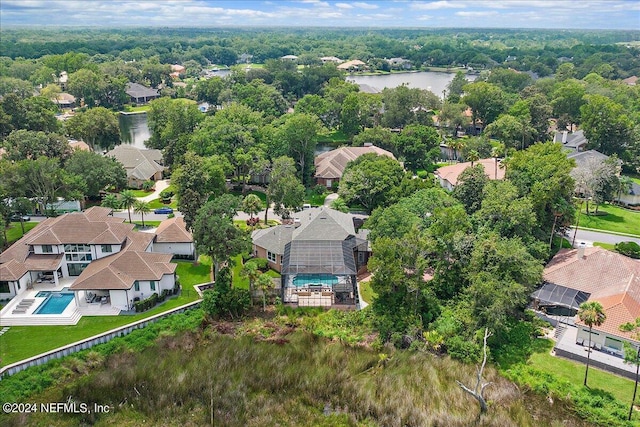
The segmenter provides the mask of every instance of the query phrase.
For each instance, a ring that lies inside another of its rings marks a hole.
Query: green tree
[[[111,215],[113,215],[113,210],[119,209],[121,205],[120,201],[117,195],[113,193],[108,193],[103,197],[102,201],[101,206],[112,209]]]
[[[440,138],[435,128],[427,126],[413,124],[405,127],[401,133],[395,135],[393,142],[397,152],[404,158],[407,169],[414,171],[420,169],[424,169],[432,163],[429,154],[431,150],[439,147]]]
[[[258,196],[254,194],[250,194],[243,198],[242,205],[242,211],[249,214],[251,219],[253,219],[253,216],[258,213],[262,210],[263,206],[262,202]]]
[[[304,187],[296,175],[295,162],[289,157],[283,156],[274,160],[271,171],[269,184],[267,190],[267,200],[274,204],[274,212],[284,218],[289,218],[291,211],[301,208],[304,200]],[[268,208],[265,212],[265,223],[266,225]]]
[[[224,194],[206,203],[198,212],[193,228],[193,237],[199,252],[210,257],[212,261],[212,280],[216,280],[218,272],[223,263],[229,262],[231,258],[239,254],[249,252],[251,248],[251,242],[247,233],[233,224],[233,218],[237,213],[240,203],[238,198],[229,194]]]
[[[585,136],[589,141],[588,148],[597,150],[607,155],[617,154],[618,156],[622,156],[632,139],[633,126],[632,122],[625,112],[625,108],[621,105],[604,96],[598,95],[590,95],[586,97],[586,102],[580,109],[582,120],[582,125]]]
[[[352,144],[354,146],[362,146],[366,143],[370,143],[378,147],[391,150],[393,147],[393,133],[390,129],[377,126],[372,128],[367,128],[353,137]]]
[[[335,210],[345,213],[349,212],[349,208],[342,198],[339,197],[332,202],[330,207]]]
[[[562,120],[567,122],[570,126],[581,122],[581,114],[580,109],[584,102],[585,88],[584,83],[575,79],[568,79],[561,82],[556,85],[551,96],[551,103],[555,117],[561,118]],[[559,125],[558,128],[564,128]]]
[[[6,150],[6,159],[13,161],[18,161],[27,159],[34,160],[42,156],[62,161],[68,158],[71,154],[71,149],[66,139],[57,134],[23,130],[17,130],[10,133],[4,142],[3,146]]]
[[[636,365],[636,373],[633,397],[631,402],[628,420],[631,421],[635,403],[640,371],[640,351],[630,343],[623,341],[624,357],[626,363],[630,363]],[[637,341],[640,340],[640,317],[633,322],[627,322],[619,327],[620,331],[625,332],[632,332],[632,338]]]
[[[92,151],[79,150],[75,150],[65,164],[65,170],[76,175],[81,177],[86,183],[86,191],[85,195],[93,198],[98,197],[103,190],[113,187],[117,190],[126,186],[127,182],[127,176],[123,165],[113,158],[102,156]]]
[[[489,181],[484,169],[483,165],[476,165],[465,169],[458,178],[458,182],[453,192],[453,196],[463,204],[468,214],[472,214],[480,209],[483,198],[483,192],[486,185]]]
[[[137,200],[133,191],[129,190],[123,190],[119,196],[120,205],[128,210],[129,223],[132,223],[131,216],[131,209]]]
[[[300,173],[300,176],[303,182],[310,183],[312,168],[307,165],[312,165],[318,136],[323,130],[323,128],[317,117],[313,115],[294,113],[286,117],[284,122],[278,129],[278,138],[283,143],[286,148],[285,154],[296,160]]]
[[[464,86],[465,95],[462,100],[467,105],[472,109],[472,120],[475,125],[478,120],[482,122],[483,127],[487,126],[497,119],[500,114],[505,110],[505,96],[502,89],[490,83],[484,82],[475,82]]]
[[[447,94],[446,99],[447,103],[451,104],[455,104],[460,102],[460,98],[464,92],[463,86],[469,83],[465,76],[464,72],[458,70],[451,82],[447,86]]]
[[[591,349],[591,335],[593,326],[600,327],[606,319],[606,315],[603,307],[598,301],[588,301],[581,304],[577,315],[582,322],[589,327],[589,337],[587,357],[587,361],[584,380],[584,386],[587,386],[587,381]]]
[[[202,205],[203,205],[212,197],[217,197],[226,192],[225,170],[226,166],[226,159],[220,156],[213,156],[206,158],[198,156],[188,151],[184,158],[183,164],[176,168],[172,175],[172,184],[175,186],[178,200],[178,209],[183,213],[185,224],[188,229],[192,229],[197,213]]]
[[[480,209],[475,213],[475,218],[480,226],[493,231],[504,237],[520,237],[524,239],[530,237],[534,230],[536,223],[536,217],[533,211],[532,203],[529,197],[519,195],[517,187],[508,181],[491,181],[486,184],[484,188]]]
[[[274,287],[274,284],[272,279],[269,275],[265,274],[260,274],[257,278],[255,282],[256,288],[260,290],[262,294],[263,307],[263,311],[266,311],[266,296],[268,291]]]
[[[151,212],[150,203],[142,200],[136,200],[133,205],[134,212],[137,213],[141,214],[142,224],[143,229],[145,227],[144,218],[145,213],[147,213]]]
[[[258,268],[256,262],[249,260],[243,266],[240,272],[240,276],[247,278],[249,281],[249,290],[252,292],[254,288],[254,284],[261,273]]]
[[[496,120],[487,126],[483,132],[488,136],[493,137],[499,140],[506,146],[512,148],[526,148],[534,136],[535,130],[530,124],[528,118],[519,119],[508,114],[503,114]]]
[[[11,201],[10,207],[11,211],[19,215],[20,215],[20,222],[22,234],[23,235],[25,234],[24,221],[24,216],[32,212],[33,208],[33,203],[28,198],[24,197],[19,197]]]
[[[98,74],[91,70],[83,68],[73,73],[69,74],[67,86],[67,90],[79,100],[83,100],[85,105],[91,107],[96,106],[96,102],[99,98],[100,88],[102,82]]]
[[[94,149],[98,147],[108,151],[120,142],[120,132],[119,123],[116,114],[103,107],[96,107],[83,112],[78,113],[65,122],[65,128],[66,134],[73,138],[79,139],[85,141]]]
[[[404,174],[402,167],[396,160],[386,156],[378,156],[372,152],[361,156],[348,164],[339,183],[339,194],[347,204],[359,204],[370,212],[377,207],[382,206],[392,201],[392,192],[399,186]]]

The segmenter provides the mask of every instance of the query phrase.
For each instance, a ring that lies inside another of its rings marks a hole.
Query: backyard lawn
[[[127,324],[168,310],[198,299],[198,295],[192,285],[209,282],[210,264],[201,263],[195,267],[191,261],[177,261],[177,273],[183,290],[179,296],[168,300],[152,309],[145,312],[129,316],[125,315],[117,316],[83,316],[77,325],[63,326],[13,326],[0,337],[0,365],[4,366],[56,348]]]
[[[360,288],[360,294],[362,298],[367,304],[371,304],[377,295],[376,293],[371,287],[370,281],[364,281],[366,282],[361,282],[358,284]]]
[[[7,244],[9,245],[20,239],[23,235],[21,226],[19,222],[12,222],[7,231]],[[25,234],[36,226],[39,222],[25,222],[24,224]]]
[[[613,205],[605,204],[600,206],[598,215],[593,214],[587,215],[581,211],[579,226],[582,227],[622,233],[632,234],[640,236],[640,211],[632,211]]]
[[[313,206],[323,206],[324,202],[326,198],[329,193],[327,192],[321,193],[323,194],[318,194],[317,192],[312,189],[307,189],[306,192],[304,200],[305,203],[309,203]]]
[[[552,356],[550,353],[552,346],[551,340],[540,340],[548,342],[540,346],[542,351],[533,354],[529,360],[530,365],[542,371],[550,373],[558,377],[568,381],[575,385],[582,385],[583,383],[586,365],[558,357]],[[598,369],[590,366],[588,377],[588,384],[593,389],[601,389],[611,394],[620,401],[628,404],[633,396],[634,382],[630,380]]]

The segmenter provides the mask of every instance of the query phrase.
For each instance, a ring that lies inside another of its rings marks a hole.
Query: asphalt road
[[[592,246],[593,242],[599,242],[611,244],[627,241],[633,241],[640,244],[640,238],[636,238],[606,233],[607,232],[600,232],[578,229],[575,242],[577,246],[581,242],[585,242],[588,246]],[[574,233],[573,227],[566,237],[567,237],[571,243]]]

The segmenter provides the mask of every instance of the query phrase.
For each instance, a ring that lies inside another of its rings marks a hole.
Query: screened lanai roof
[[[353,239],[348,239],[344,241],[328,240],[303,240],[299,241],[295,240],[286,245],[284,254],[282,274],[322,274],[345,275],[353,275],[357,274],[353,250]]]
[[[532,297],[539,300],[541,305],[555,305],[578,309],[582,303],[588,300],[590,294],[585,292],[554,284],[546,281],[543,286],[532,294]]]

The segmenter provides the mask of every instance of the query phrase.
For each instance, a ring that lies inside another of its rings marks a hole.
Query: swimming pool
[[[65,287],[60,291],[40,291],[34,296],[39,297],[46,297],[53,293],[61,293],[59,292],[66,293],[69,289],[69,287]]]
[[[316,275],[312,274],[298,274],[293,280],[293,286],[300,287],[307,286],[311,284],[334,285],[338,283],[338,279],[337,276],[325,274]]]
[[[74,293],[64,292],[50,292],[48,296],[46,298],[34,312],[34,314],[62,314],[69,304],[74,298]],[[50,291],[41,291],[44,292],[48,292]]]

